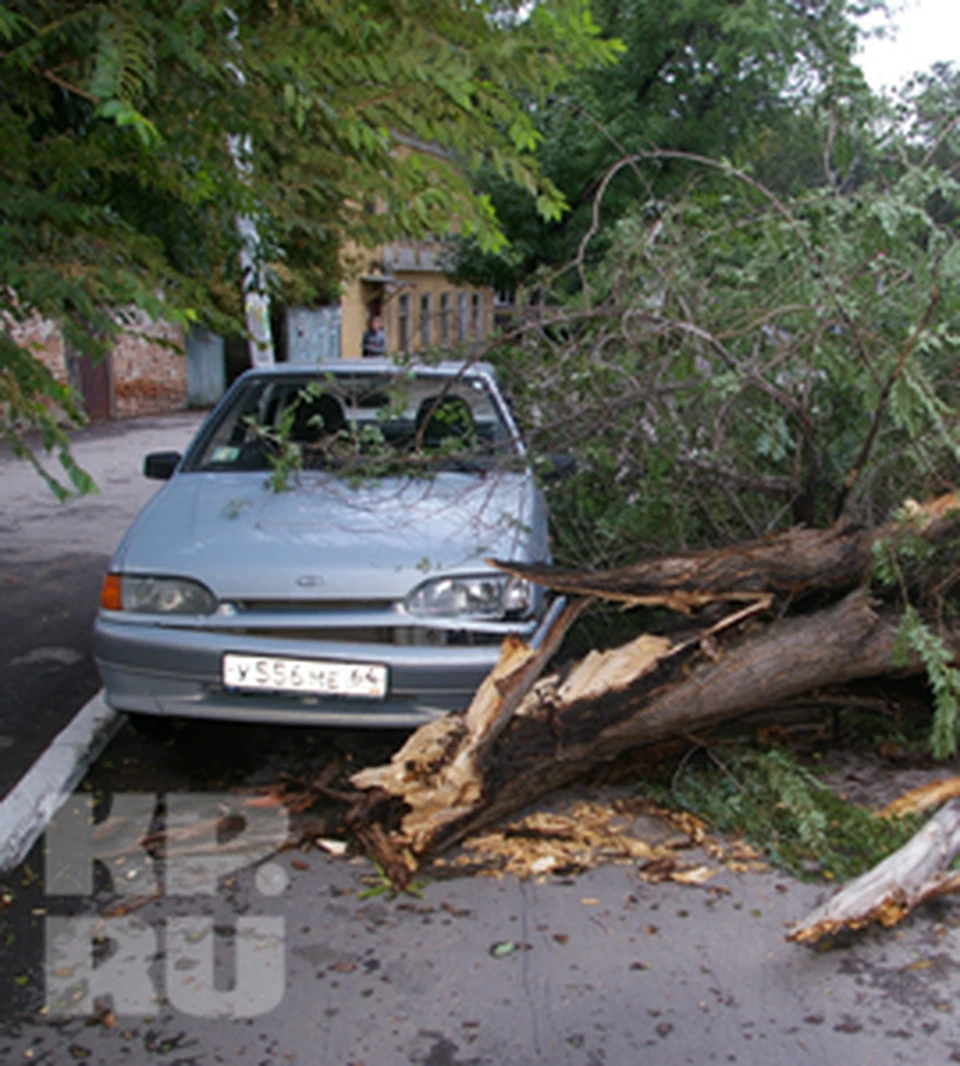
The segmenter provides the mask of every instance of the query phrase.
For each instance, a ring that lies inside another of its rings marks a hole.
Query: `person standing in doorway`
[[[383,326],[382,319],[379,314],[374,313],[370,316],[368,328],[363,334],[362,347],[362,357],[386,357],[386,336]]]

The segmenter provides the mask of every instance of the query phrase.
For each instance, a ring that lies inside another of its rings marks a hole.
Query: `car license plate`
[[[330,695],[381,700],[386,696],[388,672],[386,666],[377,664],[360,664],[263,656],[254,656],[229,653],[224,655],[222,666],[222,682],[225,687],[236,690],[278,692],[317,695]]]

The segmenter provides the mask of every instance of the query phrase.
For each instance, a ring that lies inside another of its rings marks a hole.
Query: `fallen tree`
[[[690,736],[746,713],[771,709],[824,687],[881,675],[919,673],[926,665],[916,649],[896,656],[903,610],[903,580],[886,593],[870,584],[870,573],[879,546],[904,541],[938,544],[958,525],[960,497],[952,492],[923,506],[910,503],[897,520],[873,530],[838,525],[824,530],[796,529],[742,546],[655,561],[603,574],[498,564],[501,568],[576,596],[538,648],[510,640],[467,711],[446,716],[415,731],[387,765],[365,769],[350,779],[363,794],[351,822],[397,886],[403,886],[424,858],[626,752],[671,737]],[[561,673],[543,674],[568,629],[594,596],[631,605],[659,606],[694,616],[695,625],[678,636],[645,634],[611,651],[593,651]],[[940,634],[952,650],[960,649],[960,631]],[[703,621],[706,607],[720,616]]]

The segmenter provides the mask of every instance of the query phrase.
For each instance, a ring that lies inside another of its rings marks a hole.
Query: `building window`
[[[431,294],[425,293],[420,296],[420,339],[422,348],[428,348],[432,343],[432,317]]]
[[[440,331],[439,342],[442,347],[448,347],[450,343],[450,295],[448,292],[440,293],[440,304],[439,308],[440,324]]]
[[[409,294],[400,294],[398,308],[398,345],[401,352],[409,352],[411,341],[411,333],[410,298]]]
[[[472,335],[476,338],[482,337],[482,326],[481,322],[482,306],[481,295],[477,292],[471,293],[471,329]]]
[[[466,340],[467,326],[467,294],[461,291],[458,295],[457,324],[457,337],[458,343],[462,343]]]

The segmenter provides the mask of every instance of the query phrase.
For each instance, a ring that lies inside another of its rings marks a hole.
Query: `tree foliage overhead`
[[[846,0],[751,0],[745,3],[713,0],[598,0],[594,11],[603,31],[622,40],[626,51],[614,69],[581,69],[558,88],[536,118],[543,139],[539,154],[544,171],[563,192],[572,210],[557,222],[537,219],[522,191],[507,186],[491,173],[486,182],[515,247],[511,257],[490,257],[470,244],[461,269],[476,280],[488,278],[504,287],[522,280],[532,266],[563,263],[572,257],[591,220],[595,192],[607,169],[622,156],[655,148],[690,152],[743,164],[794,147],[799,115],[844,118],[871,95],[853,59],[857,44],[856,15],[881,3],[854,4]],[[613,223],[638,199],[667,194],[689,178],[688,170],[666,157],[655,167],[623,169],[603,197],[603,221]],[[835,147],[844,165],[850,146],[840,137]],[[817,184],[823,180],[823,167],[806,175]]]
[[[527,185],[544,215],[557,215],[563,198],[539,173],[534,154],[539,137],[519,97],[540,98],[577,64],[609,61],[616,49],[602,40],[583,0],[551,0],[528,9],[507,0],[371,0],[358,6],[325,0],[230,1],[136,0],[120,4],[65,0],[16,0],[0,4],[0,167],[5,194],[0,205],[0,377],[1,431],[16,441],[16,425],[40,425],[56,437],[47,400],[70,412],[70,399],[15,341],[8,325],[38,315],[56,320],[79,352],[101,353],[117,331],[116,309],[136,304],[154,318],[219,325],[239,310],[238,214],[257,222],[265,260],[302,295],[320,299],[337,290],[340,248],[347,240],[367,245],[393,236],[448,231],[452,222],[491,249],[502,240],[488,200],[474,192],[467,174],[483,160],[505,178]]]
[[[900,102],[898,116],[908,127],[908,141],[913,159],[918,162],[926,161],[950,174],[955,179],[960,178],[960,69],[950,63],[936,63],[930,70],[917,73],[907,86],[904,97]]]

